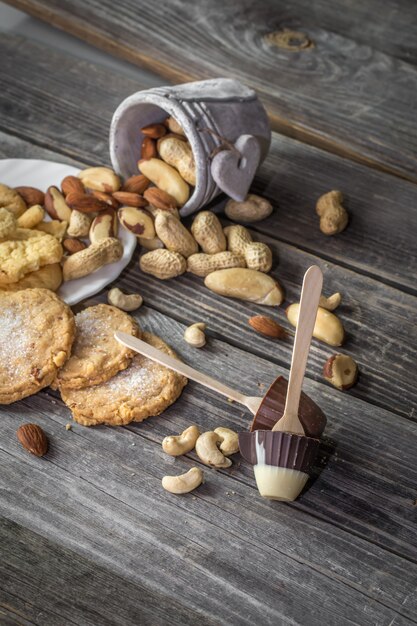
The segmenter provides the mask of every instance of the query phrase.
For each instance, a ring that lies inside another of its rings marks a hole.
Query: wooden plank
[[[329,294],[339,290],[343,293],[344,301],[338,312],[347,330],[347,340],[342,349],[358,361],[361,373],[359,383],[348,393],[415,420],[416,390],[410,364],[413,363],[416,328],[414,322],[415,298],[369,278],[361,276],[285,244],[256,233],[255,237],[268,243],[273,250],[276,263],[273,273],[286,287],[287,302],[297,301],[304,271],[310,265],[316,263],[322,267],[325,277],[324,292]],[[218,297],[204,287],[201,279],[187,274],[174,280],[162,282],[140,273],[135,258],[117,283],[127,290],[139,290],[148,304],[178,319],[189,323],[203,319],[208,323],[208,331],[255,354],[265,356],[280,369],[289,365],[292,346],[291,342],[273,342],[257,334],[248,326],[247,319],[252,315],[262,313],[271,314],[283,324],[287,325],[283,309],[277,310]],[[326,359],[336,350],[314,339],[306,376],[322,381],[322,367]],[[0,152],[9,156],[32,154],[30,145],[2,134],[0,138]],[[53,153],[45,153],[38,147],[34,155],[55,159]]]
[[[278,135],[274,135],[270,155],[262,166],[254,186],[256,191],[269,197],[277,209],[269,219],[254,226],[261,231],[352,268],[416,294],[417,254],[414,238],[417,227],[417,188],[411,184]],[[11,37],[4,37],[0,45],[3,62],[0,68],[0,82],[4,85],[0,95],[0,110],[4,129],[39,145],[45,145],[62,154],[69,155],[87,163],[108,162],[107,136],[112,113],[122,98],[142,87],[134,81],[112,74],[101,68],[52,51],[40,45]],[[326,237],[320,233],[315,208],[316,199],[331,188],[341,189],[347,197],[346,204],[352,219],[348,229],[338,237]],[[4,148],[4,155],[36,155],[36,147],[20,152],[17,145]],[[96,116],[98,100],[100,104],[100,116]],[[46,69],[40,76],[38,65]],[[90,89],[84,89],[87,76]],[[16,102],[11,108],[10,101]]]
[[[162,452],[160,442],[165,435],[179,432],[192,421],[204,429],[211,429],[221,424],[237,429],[245,428],[249,421],[249,415],[215,395],[190,383],[177,403],[161,416],[123,429],[74,427],[70,432],[63,428],[70,414],[53,395],[43,393],[2,409],[1,477],[6,487],[3,514],[52,540],[59,534],[66,547],[83,552],[87,543],[106,541],[108,530],[96,531],[106,506],[105,524],[111,524],[112,534],[108,539],[118,548],[114,528],[131,533],[129,512],[119,502],[134,510],[134,527],[152,551],[159,542],[164,550],[172,550],[172,531],[179,541],[194,541],[214,558],[212,575],[219,575],[211,541],[234,547],[227,579],[235,582],[234,557],[238,559],[236,569],[244,576],[249,576],[256,599],[264,601],[253,578],[261,576],[259,568],[266,558],[273,572],[277,571],[290,580],[294,560],[309,570],[343,583],[413,619],[416,607],[417,553],[415,542],[416,509],[414,505],[416,473],[414,460],[417,443],[417,425],[353,398],[346,405],[336,390],[308,381],[304,388],[322,407],[329,417],[324,455],[330,455],[327,465],[298,502],[286,506],[261,500],[257,495],[251,468],[238,458],[229,471],[206,471],[206,484],[188,498],[178,498],[162,492],[159,481],[165,473],[179,473],[197,461],[194,452],[185,459],[173,459]],[[176,348],[185,360],[203,371],[217,372],[220,378],[238,387],[245,381],[247,393],[259,394],[259,380],[268,385],[275,375],[269,362],[212,339],[204,350],[193,350],[182,340],[183,326],[152,310],[142,309],[137,316],[142,326],[162,335]],[[51,441],[50,464],[26,455],[15,438],[15,429],[23,421],[36,421],[46,430]],[[109,494],[114,501],[99,505],[89,490],[92,485],[102,493]],[[236,543],[241,540],[252,550],[243,557]],[[108,554],[108,547],[94,547],[94,558]],[[159,536],[160,523],[166,528],[166,534]],[[77,512],[69,513],[66,507],[75,507]],[[123,565],[123,555],[116,564]],[[136,545],[138,554],[144,548]]]
[[[144,587],[62,546],[61,540],[55,543],[7,519],[0,519],[0,542],[3,547],[0,565],[0,616],[2,624],[41,624],[45,626],[61,626],[65,624],[102,625],[117,625],[135,624],[152,625],[163,624],[165,616],[171,612],[173,624],[195,624],[197,620],[203,624],[214,624],[211,620],[189,610],[174,598],[167,600],[165,595],[154,591],[148,586]],[[2,620],[8,614],[9,622]]]
[[[69,432],[64,429],[66,418],[59,406],[46,401],[46,394],[40,394],[27,403],[23,402],[3,412],[4,436],[1,442],[1,480],[6,487],[2,512],[18,523],[138,584],[165,592],[168,599],[179,598],[191,610],[198,610],[218,623],[257,623],[262,614],[264,623],[280,623],[286,618],[302,624],[309,615],[309,624],[361,622],[364,614],[373,623],[388,623],[398,612],[413,621],[414,588],[417,574],[416,566],[384,551],[369,543],[295,510],[256,499],[254,489],[239,480],[239,467],[230,474],[207,470],[207,483],[194,495],[179,499],[161,491],[159,479],[164,472],[181,471],[187,461],[164,458],[159,444],[138,436],[144,425],[125,429],[87,429],[76,426]],[[34,419],[46,429],[51,441],[50,463],[28,456],[15,441],[16,418],[24,411],[25,419]],[[195,415],[195,407],[185,410],[190,399],[184,398],[172,413],[187,419]],[[209,415],[199,415],[209,426],[218,418],[211,409]],[[151,421],[155,428],[166,425],[169,415]],[[300,540],[307,532],[308,542]]]
[[[314,5],[304,21],[307,1],[285,6],[269,0],[256,6],[249,0],[228,5],[220,0],[208,0],[184,4],[180,0],[155,4],[127,0],[116,5],[109,0],[77,0],[69,4],[53,0],[12,0],[12,4],[109,52],[146,67],[173,81],[178,82],[224,75],[239,79],[256,88],[269,111],[274,128],[285,134],[412,180],[416,180],[416,138],[413,107],[417,78],[417,69],[412,65],[396,59],[379,50],[385,30],[376,28],[375,49],[371,36],[365,43],[351,38],[360,29],[344,29],[339,19],[340,34],[331,27],[332,17],[327,29],[320,20],[320,9]],[[268,37],[293,25],[302,33],[307,46],[296,52],[287,50],[271,42]],[[340,1],[333,12],[345,13],[346,21],[355,22],[353,15]],[[385,11],[378,7],[377,14],[383,15],[377,23],[382,24],[390,6],[388,2]],[[413,10],[412,3],[407,2],[408,12]],[[398,28],[395,21],[389,31]]]

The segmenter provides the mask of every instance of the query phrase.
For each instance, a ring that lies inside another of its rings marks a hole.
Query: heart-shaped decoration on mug
[[[234,149],[225,148],[219,152],[212,158],[211,167],[212,176],[219,188],[231,198],[237,201],[243,201],[246,197],[260,161],[260,146],[258,140],[252,135],[241,135],[234,144]]]

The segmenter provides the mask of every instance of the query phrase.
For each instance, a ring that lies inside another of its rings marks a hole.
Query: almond
[[[113,193],[113,198],[117,199],[117,202],[123,205],[138,207],[143,207],[147,205],[147,201],[139,194],[137,193],[122,191]]]
[[[69,207],[80,212],[85,213],[98,212],[109,209],[109,205],[105,202],[91,195],[74,193],[72,192],[66,197],[66,201]]]
[[[62,244],[64,248],[69,254],[73,254],[82,250],[86,248],[87,247],[85,243],[80,240],[76,238],[67,238],[63,240]]]
[[[150,184],[150,180],[143,175],[139,174],[131,177],[126,180],[122,186],[122,190],[135,193],[142,195],[145,190]]]
[[[71,210],[66,201],[64,197],[57,187],[53,186],[50,186],[47,191],[45,195],[44,205],[46,210],[52,219],[56,220],[65,221],[69,222],[71,215]]]
[[[155,141],[149,137],[145,137],[142,144],[141,149],[141,159],[148,160],[152,158],[157,157],[157,147]]]
[[[143,195],[146,201],[151,205],[156,208],[163,209],[168,209],[177,208],[178,204],[175,198],[168,193],[156,187],[153,187],[146,189]]]
[[[164,135],[166,134],[167,130],[166,126],[163,125],[165,124],[153,124],[142,128],[141,130],[142,134],[146,137],[148,137],[154,139],[158,139]]]
[[[48,449],[48,440],[42,428],[36,424],[28,423],[19,427],[16,434],[18,439],[24,448],[33,454],[40,457],[45,455]]]
[[[64,178],[61,182],[61,188],[62,192],[66,197],[69,193],[73,192],[81,194],[84,194],[85,192],[84,186],[79,178],[75,176],[69,175]]]
[[[267,316],[260,315],[251,317],[248,321],[251,327],[255,330],[261,334],[271,338],[284,339],[287,335],[287,331],[279,324],[273,319]]]
[[[15,189],[24,200],[28,207],[35,205],[39,205],[43,206],[45,194],[40,190],[36,188],[28,186],[22,186],[18,187],[15,187]]]
[[[107,193],[94,190],[90,190],[90,194],[96,198],[104,202],[114,209],[118,209],[119,207],[119,203],[112,194]]]

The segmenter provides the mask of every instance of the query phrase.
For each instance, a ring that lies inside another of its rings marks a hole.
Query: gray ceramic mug
[[[195,212],[207,204],[223,191],[236,199],[243,199],[252,181],[255,170],[268,153],[271,137],[270,127],[266,111],[258,99],[255,91],[232,79],[216,79],[140,91],[130,96],[119,105],[113,116],[110,132],[110,151],[113,168],[125,178],[138,173],[137,163],[140,158],[143,136],[139,129],[148,125],[162,122],[169,115],[175,118],[182,127],[191,145],[196,163],[196,185],[192,194],[179,213],[184,216]],[[232,159],[239,157],[236,165]],[[235,144],[235,148],[230,149],[230,144]]]

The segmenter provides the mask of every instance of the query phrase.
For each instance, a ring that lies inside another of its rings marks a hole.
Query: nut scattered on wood
[[[118,288],[113,288],[108,292],[107,297],[109,304],[114,306],[124,311],[129,312],[136,310],[141,306],[143,302],[143,297],[139,294],[125,294]]]
[[[73,254],[80,251],[85,249],[86,248],[86,244],[80,240],[75,238],[67,238],[63,240],[62,244],[64,248],[69,254]]]
[[[225,213],[228,218],[234,221],[246,223],[256,222],[264,219],[270,215],[273,209],[271,203],[266,199],[254,194],[249,194],[245,201],[241,201],[229,200],[225,207]]]
[[[252,237],[248,230],[244,226],[238,225],[232,225],[224,228],[224,233],[227,239],[227,246],[228,250],[244,256],[246,248],[248,244],[252,243]]]
[[[224,456],[229,456],[238,452],[239,450],[238,434],[234,431],[228,428],[224,427],[218,427],[213,430],[220,438],[221,441],[219,447]]]
[[[219,270],[209,274],[205,279],[205,285],[211,290],[220,295],[235,298],[269,306],[279,306],[282,302],[284,298],[284,292],[280,284],[270,276],[259,271],[246,268],[232,268]]]
[[[190,345],[194,347],[199,348],[203,347],[206,343],[206,337],[204,331],[206,327],[205,323],[200,322],[193,324],[187,328],[184,333],[184,340]]]
[[[36,188],[28,186],[20,186],[15,188],[18,193],[23,199],[28,207],[35,205],[39,205],[44,206],[44,200],[45,194],[40,190]]]
[[[159,279],[164,280],[176,277],[182,274],[186,271],[186,259],[178,253],[165,249],[156,249],[144,254],[140,259],[139,264],[142,271],[152,275]]]
[[[231,466],[232,461],[223,454],[217,446],[223,441],[223,438],[215,432],[209,431],[200,435],[196,441],[195,448],[196,453],[202,462],[210,466],[217,468],[226,468]]]
[[[200,431],[196,425],[192,425],[187,428],[179,435],[165,437],[162,442],[162,447],[164,452],[172,456],[181,456],[194,449],[196,441],[200,435]]]
[[[343,196],[341,192],[333,190],[321,196],[317,202],[316,207],[316,211],[320,218],[320,230],[327,235],[333,235],[342,232],[346,227],[348,223],[348,214],[345,208],[342,206]]]
[[[39,457],[44,456],[48,449],[48,440],[42,428],[36,424],[28,423],[19,427],[17,431],[17,437],[23,447],[33,454]]]
[[[243,256],[230,251],[225,251],[214,254],[195,253],[187,258],[187,271],[199,276],[204,277],[213,272],[221,269],[232,268],[243,268],[247,265]]]
[[[225,234],[224,234],[221,223],[217,216],[212,211],[200,211],[194,219],[191,227],[191,231],[195,239],[202,249],[203,252],[207,254],[215,254],[221,252],[226,251],[227,245]]]
[[[252,328],[261,334],[268,337],[278,339],[285,339],[287,336],[287,332],[280,324],[270,317],[261,315],[250,317],[248,321]]]
[[[332,311],[336,309],[341,303],[342,298],[341,293],[337,292],[328,297],[321,295],[320,298],[319,302],[319,306],[330,311]]]
[[[254,242],[246,245],[244,252],[244,256],[247,267],[256,270],[267,273],[271,270],[272,264],[272,251],[267,245],[261,242]]]
[[[138,241],[141,246],[146,249],[151,251],[154,250],[159,249],[163,249],[164,245],[162,241],[157,237],[155,237],[151,239],[147,239],[140,237],[138,237]]]
[[[323,376],[327,381],[340,390],[346,390],[352,387],[356,383],[358,376],[358,368],[357,364],[351,356],[340,354],[335,354],[327,360],[323,368]]]
[[[193,467],[187,472],[181,475],[175,476],[164,476],[162,480],[162,487],[168,492],[179,495],[189,493],[198,487],[203,481],[204,475],[201,469],[196,467]]]
[[[345,337],[344,329],[341,321],[335,314],[319,306],[318,309],[313,334],[314,337],[332,346],[341,346]],[[296,327],[298,322],[299,310],[299,303],[294,303],[287,308],[286,313],[288,319],[291,324]]]
[[[166,247],[170,251],[178,253],[187,258],[198,251],[198,245],[194,238],[184,225],[170,213],[161,211],[156,215],[155,222],[155,228],[156,234]]]

